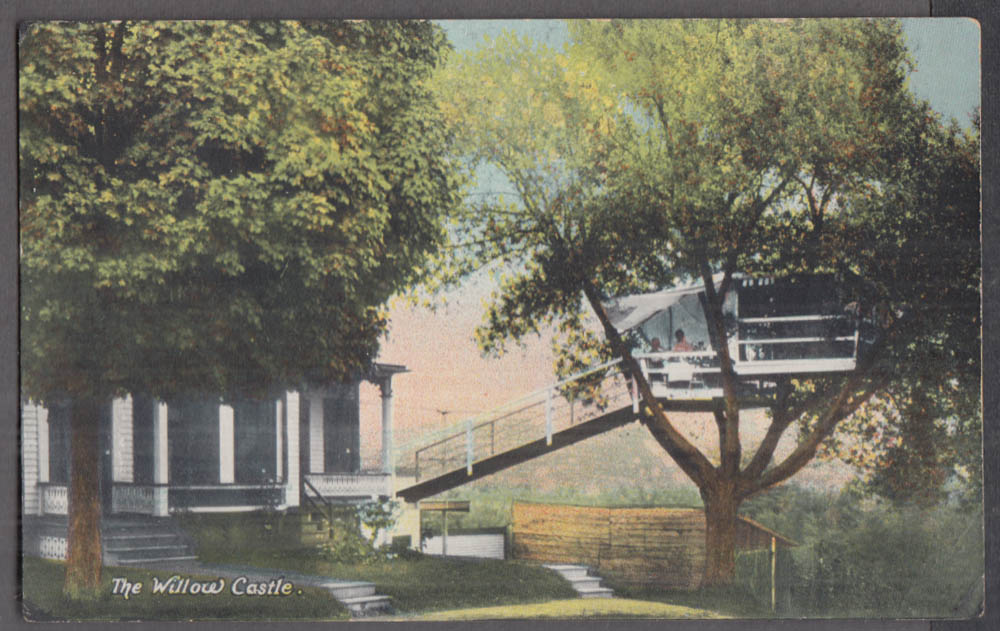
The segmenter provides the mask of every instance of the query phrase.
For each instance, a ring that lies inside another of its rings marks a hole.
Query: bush
[[[398,516],[398,502],[391,500],[379,502],[368,502],[354,506],[338,507],[332,516],[333,520],[330,525],[331,535],[330,540],[320,544],[319,548],[323,558],[331,562],[348,564],[369,563],[393,557],[392,545],[379,546],[375,545],[380,532],[393,526]]]
[[[772,567],[770,550],[753,550],[738,553],[736,557],[735,577],[734,582],[748,594],[763,611],[771,612],[771,579]],[[783,547],[778,547],[774,573],[775,599],[775,615],[785,615],[793,611],[792,594],[793,587],[800,579],[792,557],[793,550]]]
[[[249,549],[265,547],[280,553],[299,547],[297,515],[268,511],[256,511],[245,513],[187,513],[176,516],[184,532],[191,537],[199,558],[209,561],[233,557]]]
[[[779,588],[778,614],[795,616],[939,618],[976,616],[984,569],[982,512],[969,512],[954,504],[928,508],[896,505],[873,498],[860,497],[848,490],[839,496],[792,489],[762,496],[745,507],[755,519],[803,543],[789,552],[789,567],[783,572],[779,566],[778,581],[788,575],[787,608],[782,606],[783,591]],[[761,599],[765,591],[759,589],[761,559],[740,554],[737,581]]]

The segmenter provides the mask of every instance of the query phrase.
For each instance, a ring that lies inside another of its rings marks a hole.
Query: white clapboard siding
[[[41,407],[29,402],[22,407],[22,479],[23,483],[22,494],[22,515],[33,515],[39,513],[39,495],[38,491],[39,473],[38,430],[39,416],[42,412]]]
[[[112,469],[114,482],[130,483],[134,482],[133,405],[132,395],[128,395],[124,398],[115,398],[112,403]]]
[[[504,559],[504,534],[482,534],[448,535],[447,556],[455,556],[500,559]],[[423,542],[423,552],[427,554],[438,555],[442,554],[442,536],[433,536]]]

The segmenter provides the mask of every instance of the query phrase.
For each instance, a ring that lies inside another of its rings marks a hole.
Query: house
[[[619,508],[544,504],[516,501],[512,507],[512,553],[514,558],[553,563],[587,565],[605,578],[610,578],[621,584],[654,585],[666,589],[695,589],[701,584],[706,560],[705,531],[706,525],[705,512],[700,508],[647,507],[625,507]],[[773,545],[790,548],[796,543],[748,518],[739,516],[736,533],[736,550],[768,549]]]
[[[393,459],[393,377],[407,370],[403,365],[375,364],[363,380],[379,385],[381,396],[382,458],[379,470],[361,470],[360,380],[317,385],[302,391],[289,390],[274,400],[242,400],[225,404],[216,397],[188,397],[164,402],[137,393],[116,399],[109,404],[100,426],[100,495],[105,524],[138,525],[147,532],[170,521],[169,516],[181,512],[238,512],[262,509],[294,510],[311,500],[332,503],[353,503],[394,496],[396,483]],[[64,558],[70,475],[70,404],[58,401],[41,404],[26,401],[22,407],[22,508],[25,552],[52,558]],[[402,524],[402,532],[413,525]]]

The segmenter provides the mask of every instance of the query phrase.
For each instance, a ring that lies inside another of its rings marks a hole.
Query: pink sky
[[[474,330],[481,321],[484,301],[488,296],[490,284],[474,281],[447,295],[447,304],[434,310],[410,305],[404,300],[395,300],[391,306],[389,333],[382,346],[379,361],[406,366],[411,372],[394,377],[394,441],[399,446],[429,431],[464,419],[546,386],[554,380],[552,355],[548,338],[531,337],[522,348],[514,344],[502,358],[483,357],[474,341]],[[367,466],[378,466],[381,439],[379,389],[364,383],[361,394],[362,436],[362,456]]]

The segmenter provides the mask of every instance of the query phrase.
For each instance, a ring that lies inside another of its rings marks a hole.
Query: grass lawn
[[[341,603],[324,590],[304,588],[288,596],[253,597],[232,595],[229,591],[230,580],[220,595],[153,595],[151,589],[153,572],[129,568],[104,568],[100,596],[94,601],[70,601],[61,594],[66,564],[26,556],[23,561],[23,594],[27,616],[36,619],[121,621],[126,620],[287,620],[298,619],[317,620],[348,619],[348,613]],[[131,582],[142,581],[142,592],[127,599],[112,593],[112,577],[125,577]],[[155,574],[161,580],[168,579],[171,573]]]
[[[666,591],[653,588],[643,588],[631,586],[611,585],[615,590],[615,594],[622,597],[664,603],[675,606],[697,610],[710,610],[727,617],[748,618],[768,618],[773,617],[769,609],[758,602],[746,591],[737,587],[706,589],[691,591],[670,590]]]
[[[569,584],[555,573],[535,565],[515,561],[443,559],[430,557],[373,562],[368,564],[344,564],[325,561],[311,548],[297,552],[289,551],[279,555],[260,550],[229,558],[202,558],[207,562],[222,562],[271,569],[277,569],[350,580],[363,580],[375,583],[378,593],[391,596],[396,610],[403,614],[448,609],[534,603],[575,597],[576,593]]]
[[[627,599],[613,598],[611,599],[580,599],[551,601],[546,603],[461,609],[435,612],[418,616],[413,619],[426,621],[561,618],[605,618],[609,619],[628,618],[699,619],[720,618],[725,617],[711,611],[661,603]]]

